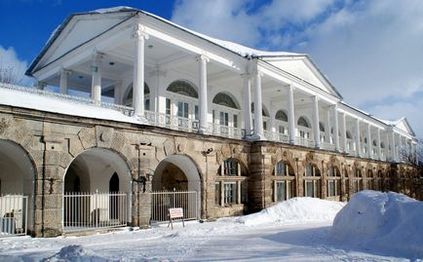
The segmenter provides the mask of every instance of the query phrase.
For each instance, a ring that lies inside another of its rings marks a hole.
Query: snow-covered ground
[[[417,261],[423,261],[406,255],[398,256],[394,253],[389,256],[379,250],[361,246],[355,242],[350,242],[341,243],[334,237],[335,231],[331,226],[334,218],[338,211],[342,209],[343,203],[307,198],[296,198],[279,204],[256,214],[240,217],[224,218],[217,221],[204,223],[194,222],[187,223],[184,229],[179,222],[173,231],[165,226],[154,227],[150,229],[130,231],[128,228],[118,232],[81,237],[61,237],[46,239],[36,239],[25,237],[0,239],[0,261],[36,261],[46,259],[50,261],[226,261],[230,260],[249,261],[407,261],[411,258]],[[352,220],[356,216],[350,213]],[[350,208],[344,208],[342,213]]]

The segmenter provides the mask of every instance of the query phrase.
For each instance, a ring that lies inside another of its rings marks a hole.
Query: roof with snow
[[[305,56],[304,54],[298,53],[279,51],[265,51],[247,47],[237,43],[232,42],[211,37],[194,31],[181,26],[161,17],[145,11],[126,6],[120,6],[116,7],[99,9],[92,11],[77,13],[72,14],[63,21],[53,32],[39,54],[31,63],[26,73],[27,75],[31,75],[41,59],[47,51],[60,35],[63,30],[74,17],[83,15],[96,14],[126,13],[127,17],[131,17],[138,13],[142,13],[185,31],[230,51],[244,57],[258,58],[267,57],[297,56]],[[103,26],[110,26],[108,23]]]

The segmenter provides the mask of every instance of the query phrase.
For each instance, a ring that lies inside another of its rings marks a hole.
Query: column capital
[[[142,25],[138,23],[133,26],[132,38],[137,39],[143,39],[147,40],[149,39],[149,35],[145,32],[145,27]]]
[[[196,56],[196,60],[199,62],[203,62],[207,63],[210,62],[210,58],[206,55],[208,54],[203,53],[205,54],[200,54]]]
[[[72,70],[66,69],[62,67],[60,71],[62,75],[63,74],[67,76],[71,75],[73,72]]]

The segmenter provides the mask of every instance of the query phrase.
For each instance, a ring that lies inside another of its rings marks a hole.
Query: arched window
[[[334,166],[331,166],[328,170],[327,189],[327,196],[330,197],[336,197],[341,195],[341,176],[340,172],[338,168]]]
[[[173,82],[168,86],[167,91],[190,97],[197,98],[198,98],[198,93],[196,89],[195,90],[194,85],[189,82],[185,80],[177,80]]]
[[[222,93],[219,93],[214,97],[212,102],[215,104],[216,104],[232,108],[236,109],[240,109],[239,108],[237,104],[233,98],[227,94],[220,92]]]
[[[381,142],[380,147],[384,149],[385,147],[385,146],[384,142]]]
[[[308,122],[305,117],[300,117],[297,122],[297,125],[300,126],[308,128],[310,128],[310,124]]]
[[[310,164],[307,164],[305,169],[304,184],[305,196],[308,197],[320,197],[321,195],[321,181],[320,170],[315,165],[308,163]]]
[[[274,174],[276,178],[274,182],[274,202],[282,201],[286,200],[295,196],[296,196],[295,183],[295,174],[293,169],[288,162],[280,161],[275,165]]]
[[[377,146],[377,141],[375,140],[373,140],[373,144],[372,142],[373,146]]]
[[[373,190],[375,188],[374,181],[373,173],[371,169],[370,168],[367,172],[368,190],[369,189]]]
[[[352,137],[351,132],[347,130],[346,133],[346,138],[348,139],[352,139]]]
[[[243,169],[239,161],[233,158],[228,159],[224,160],[218,171],[221,174],[217,178],[215,185],[215,201],[216,205],[221,206],[232,206],[230,205],[245,203],[246,199],[247,185],[245,181],[246,177],[243,173]]]
[[[288,120],[288,118],[286,114],[283,110],[279,110],[279,112],[278,110],[275,116],[275,119],[281,121],[287,122]]]

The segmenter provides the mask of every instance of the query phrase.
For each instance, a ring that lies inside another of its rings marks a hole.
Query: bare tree
[[[412,167],[412,174],[405,179],[409,180],[407,184],[409,185],[408,191],[410,192],[412,197],[417,198],[415,199],[423,200],[423,144],[423,140],[419,139],[416,148],[416,152],[408,152],[407,150],[403,149],[400,150],[399,154],[403,163],[407,165]]]

